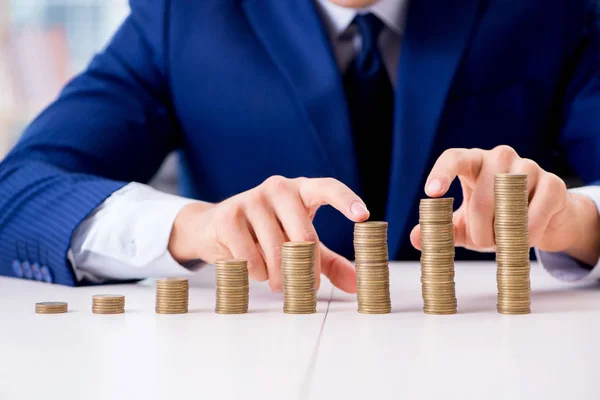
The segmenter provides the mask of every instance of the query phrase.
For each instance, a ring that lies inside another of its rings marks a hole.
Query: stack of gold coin
[[[517,174],[496,174],[494,189],[495,214],[494,227],[496,247],[498,298],[497,308],[499,313],[506,314],[530,314],[530,264],[529,257],[530,251],[528,229],[528,202],[527,175]]]
[[[455,274],[454,267],[454,259],[455,253],[452,218],[453,214],[453,198],[437,198],[435,199],[422,199],[420,205],[421,259],[421,269],[422,295],[424,302],[424,313],[440,315],[457,313],[457,303],[454,278]]]
[[[68,310],[68,304],[64,302],[41,302],[35,304],[35,312],[38,314],[57,314],[66,313]]]
[[[155,312],[161,314],[183,314],[188,312],[189,288],[189,284],[188,279],[182,278],[165,278],[156,280],[156,305]]]
[[[288,314],[307,314],[316,313],[316,282],[314,270],[315,246],[315,242],[287,242],[282,245],[282,258],[281,265],[283,281],[284,306],[283,311]]]
[[[121,295],[102,294],[92,296],[92,312],[95,314],[121,314],[125,312],[125,296]]]
[[[389,275],[387,233],[388,226],[387,222],[365,222],[355,224],[354,236],[355,259],[357,278],[357,290],[358,312],[365,314],[385,314],[391,312],[391,301],[389,283]]]
[[[248,312],[249,296],[249,285],[247,261],[243,260],[220,260],[215,262],[216,282],[216,303],[215,312],[221,314],[242,314]]]

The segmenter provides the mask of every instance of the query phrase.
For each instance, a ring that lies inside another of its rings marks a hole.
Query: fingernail
[[[436,194],[440,193],[443,189],[443,187],[442,182],[438,179],[433,179],[432,181],[427,184],[426,190],[427,194]]]
[[[282,289],[280,288],[271,288],[271,292],[274,293],[282,293]]]
[[[352,214],[361,217],[369,214],[369,212],[365,205],[357,201],[355,201],[351,206],[350,211],[351,209]]]

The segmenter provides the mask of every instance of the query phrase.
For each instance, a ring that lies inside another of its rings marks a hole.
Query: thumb
[[[416,225],[413,229],[410,234],[410,239],[411,243],[415,249],[420,250],[421,250],[420,246],[421,234],[420,229],[420,225]]]
[[[468,228],[466,214],[465,209],[466,209],[464,201],[460,208],[454,212],[453,217],[453,226],[455,247],[461,247],[468,248]]]
[[[356,293],[356,272],[354,267],[350,261],[338,254],[327,248],[324,244],[320,243],[321,270],[324,275],[326,275],[333,285],[342,290],[348,293]]]

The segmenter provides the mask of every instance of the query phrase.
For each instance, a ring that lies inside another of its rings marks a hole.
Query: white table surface
[[[459,315],[431,316],[423,315],[418,264],[392,264],[392,315],[361,315],[356,312],[355,296],[341,294],[324,279],[317,314],[295,316],[282,314],[282,295],[269,293],[266,284],[252,284],[249,315],[227,316],[214,314],[214,274],[207,267],[191,282],[189,315],[155,315],[154,310],[154,291],[151,281],[135,285],[71,288],[0,277],[0,399],[218,399],[495,399],[600,399],[600,285],[560,283],[534,264],[532,271],[532,315],[506,316],[496,313],[495,265],[491,263],[456,263],[456,280]],[[91,295],[101,293],[121,293],[126,295],[126,315],[92,315]],[[33,310],[37,301],[68,301],[70,312],[62,315],[36,315]]]

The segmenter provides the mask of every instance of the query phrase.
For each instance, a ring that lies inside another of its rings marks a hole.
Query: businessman
[[[251,278],[268,281],[273,291],[281,290],[280,243],[289,240],[319,240],[317,270],[346,292],[355,291],[355,274],[352,265],[352,223],[372,219],[389,221],[390,256],[395,259],[417,259],[419,238],[417,207],[420,197],[449,195],[456,197],[455,234],[459,259],[490,258],[494,247],[493,220],[493,176],[500,171],[529,174],[530,239],[544,267],[557,276],[570,280],[599,277],[600,235],[600,189],[593,184],[600,179],[600,48],[596,0],[533,0],[522,2],[496,0],[202,0],[131,0],[131,13],[107,46],[27,129],[19,143],[0,165],[0,274],[69,285],[188,273],[223,256],[248,259]],[[160,193],[145,185],[173,149],[181,152],[181,197]],[[575,177],[584,187],[570,192],[560,177]]]

